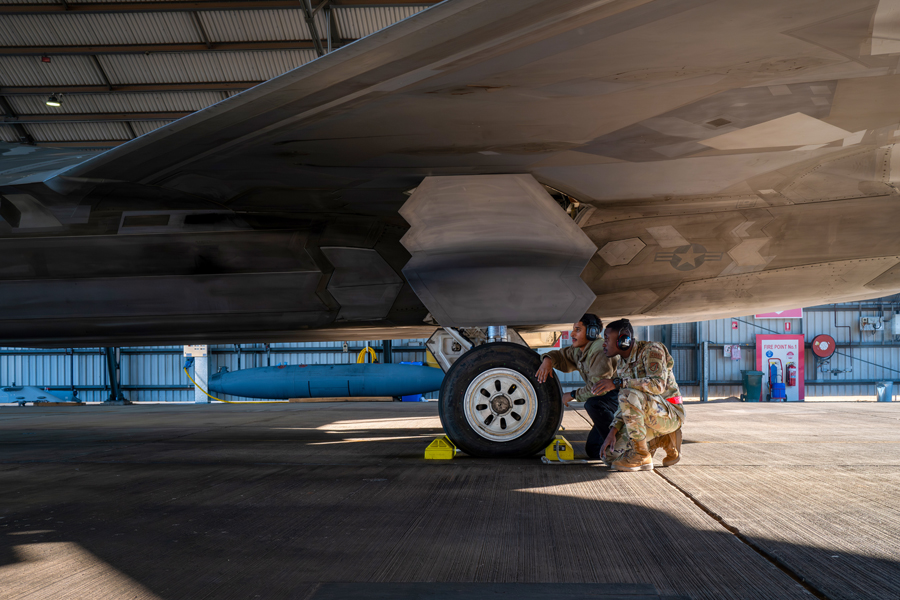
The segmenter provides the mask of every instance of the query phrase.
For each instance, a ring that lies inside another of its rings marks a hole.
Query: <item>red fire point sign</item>
[[[756,334],[756,366],[758,370],[763,372],[763,395],[767,394],[769,378],[772,373],[771,364],[776,366],[775,375],[777,383],[786,383],[788,367],[792,364],[797,368],[797,376],[796,385],[786,385],[787,401],[797,401],[805,399],[805,383],[804,378],[805,368],[804,359],[805,355],[804,336],[800,335],[782,335]]]

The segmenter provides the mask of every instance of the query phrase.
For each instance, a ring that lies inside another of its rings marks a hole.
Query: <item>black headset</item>
[[[585,326],[586,336],[589,341],[594,341],[602,336],[603,326],[602,322],[596,315],[590,314],[586,314],[581,318],[581,323]]]
[[[613,331],[617,331],[619,335],[616,340],[616,347],[620,350],[629,350],[634,344],[634,332],[633,327],[628,319],[620,319],[609,324],[607,328]]]
[[[623,319],[624,323],[623,327],[619,331],[619,335],[616,342],[617,348],[621,350],[626,350],[632,347],[634,340],[633,335],[634,335],[632,326],[627,319]]]
[[[616,344],[620,350],[626,350],[632,347],[634,341],[632,336],[626,333],[623,333],[618,336]]]

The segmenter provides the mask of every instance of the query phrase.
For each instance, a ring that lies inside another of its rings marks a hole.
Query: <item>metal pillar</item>
[[[301,7],[304,13],[304,17],[308,27],[314,46],[318,56],[323,56],[325,52],[317,27],[315,20],[315,13],[328,3],[322,1],[317,7],[313,8],[311,4],[310,0],[302,0]]]
[[[390,364],[393,362],[392,357],[392,340],[382,340],[382,362],[385,364]]]
[[[106,402],[123,404],[130,403],[121,392],[119,379],[118,375],[119,371],[119,366],[116,357],[116,349],[112,347],[105,347],[105,352],[108,378],[110,386],[110,395]]]
[[[701,358],[702,369],[701,392],[701,401],[705,402],[709,400],[709,341],[702,341]]]
[[[195,356],[193,368],[194,370],[194,379],[197,385],[194,388],[194,403],[210,403],[211,401],[203,390],[208,390],[209,370],[209,359],[208,352],[201,356]]]
[[[326,53],[330,53],[333,49],[332,42],[332,35],[333,31],[332,22],[332,11],[330,7],[325,8],[325,20],[327,29],[326,36]]]
[[[72,397],[72,401],[76,402],[80,401],[77,396],[77,391],[74,384],[75,372],[75,353],[74,348],[67,348],[66,353],[70,358],[70,389]]]
[[[694,380],[699,382],[702,378],[701,371],[701,362],[700,358],[701,348],[701,327],[699,322],[694,322],[693,352],[694,362],[694,371],[693,376]]]

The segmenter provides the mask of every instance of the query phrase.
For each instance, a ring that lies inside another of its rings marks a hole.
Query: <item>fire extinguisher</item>
[[[797,368],[794,363],[788,363],[786,370],[787,371],[787,375],[786,386],[797,386]]]

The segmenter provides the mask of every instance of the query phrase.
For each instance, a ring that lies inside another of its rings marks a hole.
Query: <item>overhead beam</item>
[[[334,47],[333,41],[336,40],[341,39],[340,30],[335,11],[329,6],[325,11],[325,17],[327,29],[327,52],[331,52]]]
[[[31,114],[2,117],[2,124],[80,122],[127,121],[142,121],[175,120],[191,114],[191,112],[179,111],[181,112],[151,112],[117,113],[41,114]]]
[[[103,140],[99,141],[44,141],[34,142],[34,146],[40,147],[59,148],[92,149],[108,149],[124,143],[129,140]]]
[[[58,93],[69,94],[133,93],[170,92],[230,91],[241,91],[255,86],[262,82],[251,82],[169,83],[110,85],[68,85],[46,86],[14,86],[0,87],[0,96],[45,95]]]
[[[315,15],[319,9],[328,4],[330,0],[323,0],[317,7],[313,8],[311,0],[302,0],[302,6],[306,23],[308,28],[316,51],[318,56],[323,56],[325,52],[317,27],[315,20]]]
[[[0,15],[9,14],[83,13],[161,12],[228,10],[297,9],[302,7],[297,0],[198,0],[190,1],[130,2],[91,3],[43,4],[10,4],[0,5]],[[331,6],[343,7],[423,6],[436,4],[436,2],[424,0],[332,0]]]
[[[204,42],[157,44],[95,45],[87,46],[8,46],[0,47],[0,55],[30,56],[57,55],[141,54],[154,53],[183,52],[250,51],[316,49],[316,44],[310,40],[301,41],[265,41],[243,42],[217,42],[208,47]],[[340,40],[340,46],[356,40]]]
[[[107,74],[102,65],[98,59],[96,55],[91,55],[92,61],[99,74],[106,85],[108,91],[112,89],[112,85],[110,80]]]
[[[207,33],[197,12],[195,11],[190,13],[191,19],[197,33],[200,38],[208,49],[212,49],[213,44]]]
[[[19,123],[15,123],[11,125],[16,134],[19,138],[20,143],[28,145],[34,145],[35,141],[28,131]],[[0,110],[3,114],[3,119],[10,118],[15,119],[17,116],[15,112],[5,99],[6,98],[0,97]]]

